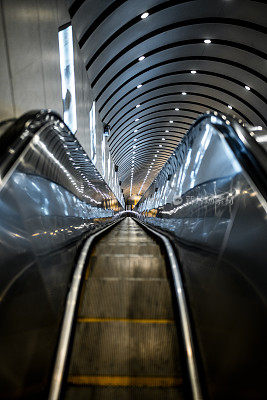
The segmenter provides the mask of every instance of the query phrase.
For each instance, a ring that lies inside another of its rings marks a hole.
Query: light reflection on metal
[[[91,147],[91,159],[94,165],[96,164],[96,116],[95,105],[95,101],[93,101],[89,116],[90,129]]]
[[[70,25],[64,29],[60,30],[58,34],[59,45],[60,67],[61,76],[62,96],[63,103],[64,121],[71,131],[74,133],[77,131],[76,99],[75,90],[75,83],[74,62],[73,43],[73,39],[72,26]]]
[[[217,111],[209,116],[211,124],[207,123],[201,133],[197,133],[192,145],[189,145],[190,140],[188,134],[178,147],[178,149],[165,165],[165,169],[171,168],[171,173],[172,177],[169,188],[166,178],[166,173],[161,172],[152,185],[147,191],[150,195],[145,194],[144,198],[139,203],[138,210],[142,212],[149,212],[149,209],[155,209],[168,203],[172,203],[174,197],[180,197],[189,190],[200,184],[206,175],[206,179],[217,179],[221,176],[234,176],[241,172],[241,167],[229,146],[225,140],[221,140],[217,130],[214,130],[213,124],[216,126],[229,122],[224,114],[219,117]],[[206,155],[210,146],[209,154],[217,154],[216,159],[213,160],[215,170],[206,170],[204,156]],[[161,214],[176,214],[179,210],[194,204],[190,200],[168,210],[162,210]],[[209,196],[209,201],[217,203],[221,197],[222,193],[215,193]],[[233,198],[237,195],[239,188],[236,192],[225,194],[229,198]],[[236,131],[240,138],[244,140],[243,134],[237,126]],[[156,192],[152,189],[156,184],[161,189]],[[207,204],[207,199],[203,196],[202,201]],[[198,203],[200,199],[196,198],[194,202]],[[216,150],[221,147],[220,151]]]

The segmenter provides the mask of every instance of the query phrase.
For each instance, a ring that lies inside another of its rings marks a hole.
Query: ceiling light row
[[[139,57],[138,60],[139,61],[143,61],[145,58],[145,56],[143,55]],[[206,44],[210,44],[211,42],[211,40],[209,39],[205,39],[204,42]],[[142,14],[144,15],[147,13]]]
[[[141,193],[143,186],[145,183],[151,171],[153,164],[154,166],[155,158],[157,158],[157,154],[155,154],[153,159],[148,169],[147,173],[141,186],[139,190],[138,195]],[[160,147],[162,147],[161,143],[159,146]],[[162,140],[165,140],[165,138],[162,138]],[[159,150],[157,150],[157,153],[159,153]]]
[[[210,44],[211,42],[211,40],[209,39],[205,39],[204,42],[206,44]],[[143,55],[138,58],[139,61],[143,61],[145,58],[145,56]],[[143,15],[147,14],[148,13],[144,13]],[[145,16],[143,19],[146,18]],[[141,17],[142,19],[142,16]]]
[[[247,85],[244,86],[247,91],[249,91],[252,89]],[[194,70],[189,71],[194,75],[195,74],[197,74],[197,72],[198,71]],[[138,84],[137,87],[137,89],[139,89],[143,86],[142,84]],[[182,92],[182,95],[186,95],[187,94],[186,92]],[[138,118],[137,120],[139,120]]]

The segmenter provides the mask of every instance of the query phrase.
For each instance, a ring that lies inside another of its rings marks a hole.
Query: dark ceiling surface
[[[164,0],[67,0],[69,10],[86,66],[98,109],[103,121],[111,126],[109,145],[126,196],[144,193],[196,118],[208,110],[215,110],[233,115],[248,123],[265,126],[267,118],[267,75],[267,6],[264,1],[246,0]],[[141,15],[146,12],[150,14],[143,20]],[[140,56],[145,56],[144,60],[138,61]],[[212,43],[205,43],[207,39]]]

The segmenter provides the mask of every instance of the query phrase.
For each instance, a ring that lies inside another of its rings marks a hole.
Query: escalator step
[[[120,242],[106,242],[97,246],[98,252],[104,254],[109,257],[111,257],[117,254],[129,256],[127,255],[140,255],[153,254],[153,256],[159,257],[161,256],[161,252],[160,248],[157,244],[150,241],[148,242],[134,243],[124,242],[118,241]]]
[[[134,221],[126,219],[100,240],[93,249],[86,272],[81,295],[69,368],[68,380],[64,398],[68,400],[94,400],[109,400],[117,398],[121,400],[153,400],[157,399],[176,400],[184,398],[182,376],[177,332],[173,309],[170,283],[167,276],[165,260],[157,243],[140,228]]]
[[[168,281],[164,279],[127,279],[113,278],[109,279],[104,278],[102,279],[90,279],[86,282],[81,306],[79,312],[79,316],[89,317],[110,318],[118,318],[173,319],[172,301],[170,289]]]
[[[83,387],[76,388],[76,387],[69,386],[67,390],[65,399],[68,400],[112,400],[116,399],[121,400],[180,400],[184,399],[181,387],[147,388],[148,387],[143,388],[135,387],[128,388],[122,387],[101,387],[97,386]]]
[[[112,277],[118,277],[125,278],[123,277],[142,278],[166,278],[166,272],[163,259],[152,255],[114,255],[111,257],[105,254],[101,254],[92,259],[90,263],[89,270],[89,276],[93,278]]]
[[[147,376],[151,377],[170,376],[177,377],[181,376],[178,342],[175,324],[171,322],[159,324],[151,323],[132,323],[121,321],[111,321],[109,322],[81,323],[77,323],[76,332],[70,367],[69,374],[73,376],[95,375],[114,376]]]

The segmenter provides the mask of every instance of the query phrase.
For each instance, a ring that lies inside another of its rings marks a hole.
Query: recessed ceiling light
[[[179,111],[179,108],[175,108],[175,111]]]
[[[137,89],[141,88],[142,86],[142,84],[138,84],[140,85],[137,85]]]
[[[135,122],[139,121],[139,118],[137,118],[136,117]]]
[[[191,69],[191,74],[196,74],[197,72],[198,71],[192,70]]]
[[[149,13],[148,12],[144,12],[141,16],[141,19],[146,19],[149,15]]]
[[[145,56],[141,56],[137,59],[140,61],[144,60],[145,58]]]
[[[133,131],[135,132],[134,133],[138,132],[138,129],[137,129]]]
[[[134,145],[133,148],[134,150],[136,147],[136,145]]]
[[[137,103],[136,108],[139,108],[140,106],[140,104],[138,104]]]
[[[173,120],[168,121],[171,123],[173,123]]]
[[[159,150],[157,150],[157,153],[159,153]]]
[[[246,85],[245,88],[245,89],[249,91],[250,89],[250,87]]]
[[[134,141],[136,142],[137,140],[135,137]]]
[[[230,105],[227,106],[229,107],[227,108],[232,109],[232,106]]]
[[[187,93],[186,92],[182,92],[182,95],[186,95]]]
[[[209,39],[205,39],[204,42],[206,44],[210,44],[211,42],[211,40]]]
[[[154,157],[157,157],[157,155],[156,153]]]
[[[165,138],[163,136],[162,140],[165,141]]]
[[[169,130],[165,130],[165,133],[169,133]]]
[[[161,143],[160,145],[159,143],[159,147],[162,147]]]

